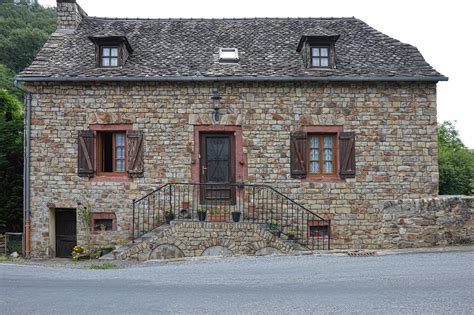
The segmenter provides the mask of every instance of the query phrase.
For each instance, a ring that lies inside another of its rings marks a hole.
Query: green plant
[[[88,247],[87,246],[77,245],[73,248],[72,254],[72,258],[74,261],[78,261],[81,258],[90,256],[90,251]]]
[[[116,248],[116,246],[112,244],[106,244],[108,245],[101,246],[101,248],[106,249],[110,249],[115,250]]]
[[[211,216],[212,215],[221,215],[229,213],[229,209],[227,208],[215,208],[210,211]]]
[[[267,225],[271,225],[274,226],[272,225],[276,226],[277,225],[277,221],[274,219],[268,219],[266,222]]]
[[[197,213],[207,213],[207,209],[205,208],[199,208],[195,211],[197,211]]]
[[[91,227],[93,211],[93,202],[89,200],[84,198],[83,202],[79,199],[75,199],[78,206],[77,209],[79,221],[82,226],[83,227],[85,232],[86,243],[89,247],[91,244],[91,239],[90,235],[91,233]]]
[[[289,228],[285,230],[285,234],[289,237],[294,237],[296,234],[296,230],[292,229],[293,228]]]
[[[93,250],[92,252],[91,250],[90,257],[90,258],[95,259],[97,259],[101,257],[102,255],[101,251],[97,250]]]
[[[96,264],[85,267],[85,269],[102,270],[111,269],[115,269],[119,268],[119,266],[113,263],[111,263],[107,262],[109,263],[97,264]]]

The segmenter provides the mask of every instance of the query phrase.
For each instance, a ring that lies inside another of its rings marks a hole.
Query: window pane
[[[332,141],[333,143],[333,137],[331,136],[324,136],[324,148],[331,148],[331,150],[333,146]]]
[[[108,57],[104,57],[106,58],[102,58],[102,66],[110,66],[110,61]]]
[[[117,160],[115,161],[116,163],[116,172],[124,172],[124,160]]]
[[[110,48],[103,48],[102,51],[102,55],[105,56],[110,56]]]
[[[320,56],[319,48],[312,48],[312,56],[316,57],[319,56]]]
[[[332,162],[333,157],[333,153],[332,149],[325,149],[324,152],[324,160],[326,161],[331,160]]]
[[[320,173],[319,168],[319,162],[311,162],[310,165],[310,173]]]
[[[321,56],[327,57],[328,55],[328,48],[320,48]]]
[[[118,59],[116,58],[111,58],[110,61],[110,66],[114,66],[114,67],[118,65]]]
[[[310,152],[310,160],[313,161],[319,161],[319,149],[311,149]]]
[[[321,67],[328,67],[328,59],[326,58],[321,58],[320,63],[321,61]]]
[[[311,136],[310,141],[310,147],[311,149],[318,148],[319,148],[319,138],[316,136]]]
[[[112,56],[116,56],[114,57],[118,56],[118,48],[112,48],[110,49],[111,55]]]
[[[331,162],[324,162],[324,168],[323,172],[326,173],[333,173],[332,167],[333,163]]]
[[[124,147],[117,147],[116,150],[116,158],[118,159],[122,159],[124,158],[124,154],[125,152]]]
[[[318,58],[313,58],[312,61],[312,66],[316,67],[320,67],[320,59]]]
[[[115,134],[115,140],[116,146],[124,146],[125,144],[125,135],[122,133],[119,133]]]

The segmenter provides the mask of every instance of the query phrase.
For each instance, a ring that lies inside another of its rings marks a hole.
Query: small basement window
[[[93,213],[93,230],[96,231],[114,231],[117,229],[116,218],[115,213],[111,212],[101,212],[99,213]]]
[[[102,46],[101,49],[101,66],[104,67],[115,67],[119,66],[118,57],[119,48],[117,47],[112,47]]]
[[[222,62],[238,62],[239,59],[238,50],[237,48],[220,48],[219,51],[219,61]]]
[[[323,221],[319,221],[313,220],[315,221],[308,221],[308,238],[328,238],[329,234],[329,227],[328,222]]]

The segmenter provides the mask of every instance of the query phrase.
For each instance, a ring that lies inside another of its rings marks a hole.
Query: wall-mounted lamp
[[[219,91],[218,89],[214,89],[213,92],[211,99],[213,103],[214,110],[213,114],[213,118],[214,122],[219,122],[220,118],[220,112],[219,114],[220,105],[220,101],[222,97],[219,95]]]

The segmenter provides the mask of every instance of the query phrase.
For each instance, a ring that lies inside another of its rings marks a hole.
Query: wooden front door
[[[233,134],[227,133],[207,133],[201,134],[200,141],[200,175],[200,182],[208,184],[224,184],[235,183],[235,139]],[[210,185],[204,185],[201,190],[201,204],[235,204],[235,187],[218,185],[214,186]]]
[[[76,229],[76,211],[72,209],[57,209],[55,213],[55,220],[56,242],[56,257],[72,257],[72,251],[77,242]]]

